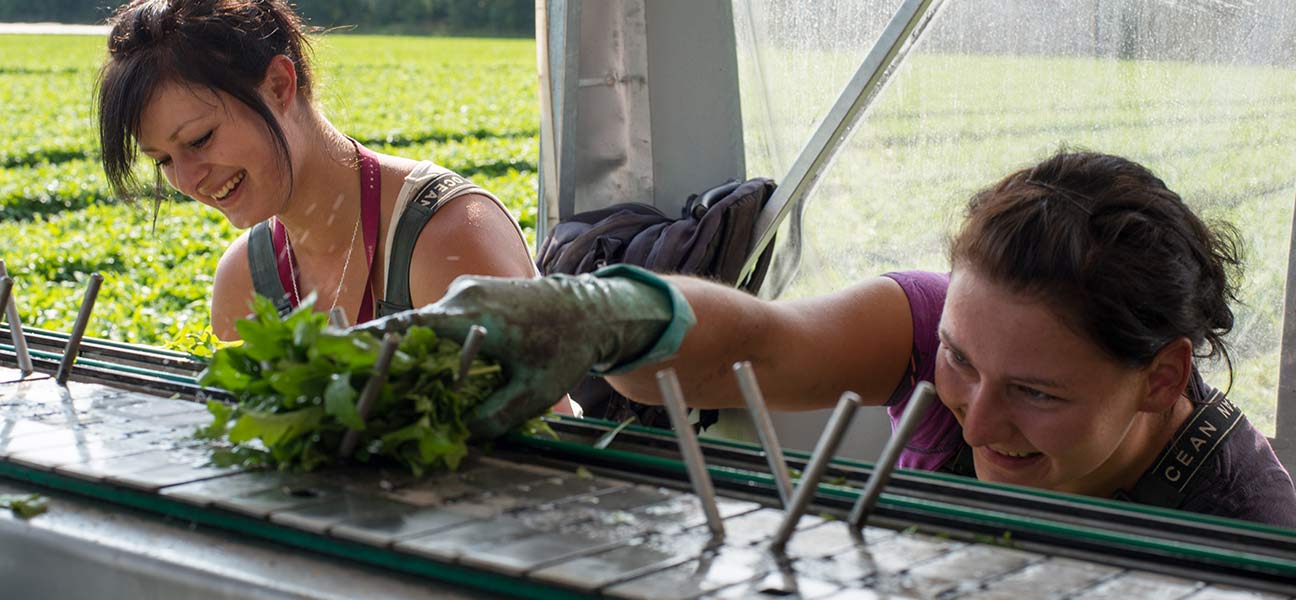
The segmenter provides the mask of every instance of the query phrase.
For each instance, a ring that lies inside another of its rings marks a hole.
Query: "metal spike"
[[[669,368],[656,373],[656,378],[660,392],[674,431],[693,488],[701,503],[708,525],[713,537],[713,542],[724,538],[724,526],[717,507],[714,488],[692,425],[689,421],[688,414],[679,380],[674,370]]]
[[[464,340],[461,351],[459,367],[451,390],[459,390],[468,376],[471,365],[479,351],[483,340],[487,333],[487,329],[480,325],[472,325],[469,330]]]
[[[391,360],[399,346],[400,338],[398,334],[388,332],[383,338],[382,345],[369,378],[359,397],[356,408],[359,418],[362,423],[366,420],[372,406],[376,401],[389,374]],[[354,451],[359,439],[359,430],[348,429],[344,435],[338,451],[339,458],[348,458]]]
[[[785,517],[771,542],[770,550],[777,555],[784,555],[785,547],[801,517],[813,498],[822,474],[835,454],[844,434],[861,402],[861,398],[853,392],[846,392],[841,397],[817,443],[810,461],[797,486],[790,506],[787,510]]]
[[[8,319],[11,337],[17,358],[18,365],[21,373],[24,378],[34,373],[34,367],[23,331],[17,306],[16,296],[11,289],[9,298],[1,307]],[[0,259],[0,276],[9,277],[4,261]]]
[[[346,315],[345,310],[341,307],[334,306],[329,312],[329,324],[333,327],[341,329],[345,329],[349,327],[349,320]]]
[[[900,454],[937,395],[934,386],[928,382],[920,382],[915,388],[906,406],[905,411],[891,436],[850,514],[848,521],[852,527],[858,530],[864,526],[881,492],[893,471]]]
[[[87,328],[89,319],[101,285],[104,278],[98,273],[92,273],[90,277],[89,283],[77,316],[56,375],[56,382],[60,385],[66,385],[77,357],[82,339]]]
[[[785,459],[771,418],[750,362],[744,361],[732,365],[741,394],[748,407],[757,435],[765,454],[783,506],[788,507],[792,497],[792,487]]]

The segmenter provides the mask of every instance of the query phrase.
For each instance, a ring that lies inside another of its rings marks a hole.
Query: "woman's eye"
[[[968,362],[965,356],[958,352],[954,350],[947,348],[946,350],[951,361],[955,364],[962,366],[966,366]]]
[[[190,143],[190,146],[194,148],[200,148],[207,143],[210,139],[212,135],[213,131],[209,131],[199,138]]]
[[[1025,386],[1019,386],[1019,390],[1029,398],[1034,401],[1049,402],[1060,400],[1059,398],[1050,394]]]
[[[154,161],[157,167],[162,168],[169,166],[171,163],[170,157],[162,159],[158,159]]]

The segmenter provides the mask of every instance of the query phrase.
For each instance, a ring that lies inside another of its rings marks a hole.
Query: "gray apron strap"
[[[1242,413],[1220,391],[1212,389],[1206,401],[1200,405],[1190,419],[1176,434],[1174,438],[1161,453],[1150,469],[1144,473],[1131,489],[1119,491],[1116,495],[1117,499],[1171,508],[1179,508],[1187,498],[1190,485],[1208,462],[1209,457],[1215,452],[1243,418]]]
[[[255,293],[272,300],[281,317],[292,310],[291,302],[279,278],[277,262],[273,245],[272,233],[267,220],[255,225],[249,233],[248,242],[248,260]]]
[[[387,281],[383,300],[378,301],[376,316],[381,317],[413,308],[409,279],[413,252],[423,229],[441,206],[449,200],[469,192],[482,192],[481,188],[454,172],[446,172],[431,179],[417,192],[400,216],[394,233],[388,266]]]

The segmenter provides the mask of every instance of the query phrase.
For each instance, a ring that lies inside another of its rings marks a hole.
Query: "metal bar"
[[[382,341],[382,345],[370,376],[357,402],[357,413],[361,421],[365,421],[388,376],[391,360],[400,343],[400,335],[393,333],[386,333]],[[338,457],[348,457],[354,452],[358,439],[359,430],[348,429],[339,447]]]
[[[13,286],[13,280],[6,275],[0,275],[0,306],[7,306]],[[0,315],[0,319],[3,319],[3,315]]]
[[[557,153],[555,139],[554,99],[551,76],[549,2],[545,0],[536,0],[535,9],[537,63],[540,121],[539,203],[536,224],[536,253],[540,250],[549,230],[558,221]]]
[[[1296,471],[1296,311],[1296,248],[1296,211],[1293,217],[1286,283],[1286,293],[1282,335],[1276,413],[1276,430],[1272,445],[1279,459],[1289,471]]]
[[[714,540],[724,539],[724,527],[716,502],[714,488],[700,447],[692,425],[689,421],[687,409],[678,379],[673,369],[666,369],[656,373],[657,383],[675,433],[689,478],[701,504]]]
[[[329,310],[329,324],[334,327],[344,329],[349,327],[349,320],[343,308],[335,306]]]
[[[15,296],[11,290],[9,297],[2,306],[8,321],[19,369],[23,377],[29,376],[34,372],[34,368],[24,334]],[[9,277],[4,261],[0,260],[0,276]]]
[[[745,281],[754,269],[761,253],[772,241],[779,226],[794,206],[803,201],[813,188],[821,174],[848,136],[849,132],[885,85],[899,62],[935,12],[942,0],[905,0],[816,130],[804,147],[759,216],[756,227],[756,242],[750,250],[738,280]]]
[[[98,294],[103,278],[99,273],[90,274],[90,280],[81,305],[56,375],[56,382],[60,385],[66,384],[79,350],[81,342],[88,324],[89,318]]]
[[[904,413],[890,438],[872,472],[863,491],[852,509],[848,522],[856,529],[862,528],[873,509],[882,490],[890,478],[900,454],[936,397],[936,390],[932,384],[924,381],[917,385],[910,397]]]
[[[785,517],[770,544],[770,550],[776,554],[783,554],[787,543],[815,493],[820,479],[825,469],[834,456],[848,426],[861,402],[861,398],[853,392],[846,392],[841,397],[823,432],[818,441],[810,461],[797,486],[790,506],[787,510]]]
[[[785,508],[789,507],[792,496],[792,487],[785,459],[771,418],[750,362],[744,361],[733,365],[741,394],[749,409],[758,438],[764,452],[777,488],[781,503]]]
[[[456,391],[460,389],[467,378],[472,363],[479,351],[482,341],[487,333],[486,328],[480,325],[471,325],[461,348],[459,368],[451,388]]]
[[[560,114],[558,125],[555,132],[558,206],[559,210],[558,219],[567,218],[575,213],[577,182],[577,160],[576,143],[578,135],[576,128],[579,111],[578,97],[579,93],[580,55],[583,0],[565,0],[563,14],[563,34],[562,38]]]

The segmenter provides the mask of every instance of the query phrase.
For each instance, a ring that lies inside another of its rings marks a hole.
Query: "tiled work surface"
[[[380,547],[405,555],[599,595],[622,598],[1014,598],[1271,598],[1253,592],[986,544],[974,544],[869,527],[860,541],[841,524],[804,516],[783,560],[775,561],[764,547],[781,521],[782,512],[750,502],[720,498],[727,534],[721,545],[710,538],[699,503],[689,493],[482,457],[469,459],[462,470],[415,480],[403,472],[359,467],[305,475],[243,471],[208,466],[206,448],[190,434],[207,419],[204,406],[77,382],[63,389],[47,378],[14,383],[17,373],[0,368],[0,403],[0,460],[30,468],[153,494],[188,505],[259,519],[319,536]]]

